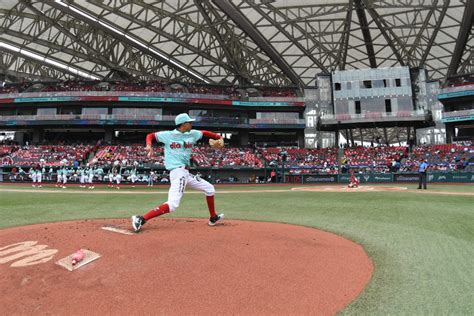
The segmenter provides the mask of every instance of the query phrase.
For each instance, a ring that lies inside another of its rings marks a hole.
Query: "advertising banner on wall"
[[[460,173],[436,172],[432,172],[434,173],[428,173],[428,179],[427,177],[428,182],[474,182],[474,173],[470,172]]]
[[[392,174],[356,174],[356,176],[362,184],[363,183],[376,183],[389,182],[393,182],[393,178]],[[341,183],[349,183],[350,174],[339,174],[338,177],[338,182]]]
[[[396,182],[417,182],[419,181],[419,177],[418,173],[404,173],[400,174],[393,174],[393,181]]]
[[[303,175],[303,183],[337,183],[337,175]]]

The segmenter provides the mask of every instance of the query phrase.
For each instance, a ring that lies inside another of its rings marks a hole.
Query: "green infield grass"
[[[224,186],[216,189],[230,192],[216,196],[216,207],[219,212],[224,212],[227,220],[239,219],[288,223],[312,227],[338,234],[362,245],[374,262],[375,269],[372,279],[364,291],[340,314],[373,315],[418,315],[447,314],[474,315],[474,195],[418,194],[414,192],[314,192],[282,191],[293,186]],[[29,186],[2,186],[0,188],[0,228],[77,219],[110,218],[128,217],[135,214],[141,214],[166,200],[166,194],[151,194],[155,192],[166,192],[166,187],[123,189],[97,188],[92,195],[87,189],[69,188],[65,190],[52,188],[36,189],[34,193]],[[199,194],[185,194],[179,210],[167,217],[208,217],[204,196]],[[428,186],[432,190],[441,190],[453,192],[474,193],[474,185],[452,186],[439,184]],[[274,192],[245,193],[241,190],[278,190]],[[415,184],[400,184],[410,189],[416,188]],[[68,190],[82,193],[68,193]],[[4,191],[14,189],[19,192]]]

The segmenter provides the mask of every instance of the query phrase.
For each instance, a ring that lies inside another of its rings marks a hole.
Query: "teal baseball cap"
[[[186,113],[182,113],[178,115],[177,115],[175,119],[175,125],[177,125],[177,126],[187,122],[192,122],[196,120],[194,119],[193,119]]]

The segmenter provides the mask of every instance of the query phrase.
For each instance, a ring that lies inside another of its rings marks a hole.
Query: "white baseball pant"
[[[171,186],[169,190],[168,197],[168,201],[166,202],[169,206],[170,212],[174,211],[178,208],[186,187],[189,185],[192,188],[204,192],[206,196],[213,196],[215,193],[215,189],[213,185],[201,178],[194,175],[190,174],[188,170],[183,167],[176,168],[170,171],[170,176]]]

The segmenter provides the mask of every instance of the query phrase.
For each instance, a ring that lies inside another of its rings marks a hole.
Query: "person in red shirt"
[[[354,175],[354,171],[351,171],[350,174],[351,174],[350,176],[348,188],[358,188],[360,183],[360,180]]]

